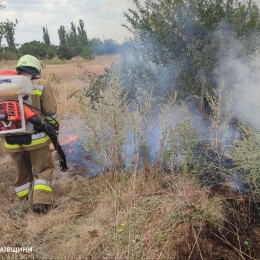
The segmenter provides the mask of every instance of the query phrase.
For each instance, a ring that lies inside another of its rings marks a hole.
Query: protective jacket
[[[49,124],[55,124],[57,119],[57,107],[56,103],[52,89],[50,85],[43,84],[43,81],[39,80],[33,80],[33,92],[31,97],[32,101],[32,106],[36,108],[35,111],[42,121],[46,120]],[[8,152],[20,152],[21,150],[26,151],[35,150],[49,145],[51,141],[47,134],[44,132],[36,132],[30,136],[32,140],[30,144],[8,144],[5,140],[5,147]]]

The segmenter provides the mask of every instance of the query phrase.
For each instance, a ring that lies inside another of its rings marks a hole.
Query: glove
[[[46,131],[45,131],[47,135],[51,138],[55,137],[57,134],[56,130],[54,126],[50,124],[45,122],[44,125],[46,129]]]
[[[37,131],[40,132],[44,132],[51,138],[55,137],[57,133],[55,127],[50,124],[46,122],[42,122],[42,124],[41,125],[37,127]]]

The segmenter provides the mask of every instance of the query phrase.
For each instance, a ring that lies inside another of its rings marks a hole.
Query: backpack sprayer
[[[60,161],[60,166],[62,171],[68,170],[65,154],[61,146],[58,141],[56,129],[50,124],[46,122],[42,122],[37,116],[35,109],[31,104],[31,97],[33,90],[33,85],[31,80],[24,76],[20,75],[13,71],[2,71],[0,74],[0,137],[5,137],[7,143],[12,144],[19,144],[18,140],[22,140],[24,144],[30,144],[32,140],[24,137],[29,137],[36,132],[45,132],[50,138],[56,151],[57,151]]]

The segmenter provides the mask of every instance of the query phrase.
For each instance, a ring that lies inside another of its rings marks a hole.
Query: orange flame
[[[67,139],[61,142],[61,145],[69,144],[70,143],[77,140],[78,138],[77,134],[75,133],[71,135],[69,135],[69,137]]]

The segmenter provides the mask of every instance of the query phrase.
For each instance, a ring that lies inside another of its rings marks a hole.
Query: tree
[[[57,55],[57,47],[55,45],[51,45],[47,47],[46,52],[46,57],[47,59],[51,59]]]
[[[71,59],[73,56],[71,48],[68,45],[68,35],[66,31],[65,26],[61,25],[58,31],[59,38],[60,42],[57,52],[59,58],[64,59]]]
[[[79,26],[77,27],[78,33],[79,36],[83,36],[87,38],[87,34],[84,28],[84,23],[82,19],[80,19],[79,22]]]
[[[65,46],[67,43],[67,37],[66,37],[67,35],[65,27],[64,27],[62,24],[58,30],[59,39],[60,43],[60,46]]]
[[[47,26],[42,28],[43,32],[43,40],[45,47],[46,53],[46,57],[47,59],[51,59],[57,54],[57,50],[56,46],[55,46],[51,44],[48,30]]]
[[[12,50],[14,50],[16,49],[15,38],[15,27],[16,27],[18,23],[17,19],[15,22],[8,20],[7,20],[3,22],[0,22],[0,44],[1,46],[2,39],[5,38],[7,43],[8,48]]]
[[[214,77],[214,73],[218,60],[217,55],[222,55],[231,43],[225,37],[226,34],[232,34],[246,46],[247,55],[252,55],[259,46],[260,16],[256,4],[251,1],[227,0],[164,0],[160,1],[154,0],[146,0],[143,6],[139,0],[133,0],[135,7],[134,9],[129,9],[125,16],[130,25],[125,26],[134,33],[134,37],[138,45],[137,51],[139,58],[144,64],[148,64],[148,61],[159,66],[171,66],[174,75],[168,85],[170,88],[174,85],[174,89],[178,89],[183,96],[196,95],[202,96],[207,92],[211,92],[217,84]]]
[[[18,22],[16,19],[14,22],[7,19],[8,20],[0,22],[0,41],[1,55],[0,59],[16,59],[17,57],[17,53],[15,41],[15,27],[17,26]],[[3,9],[4,7],[3,2],[5,1],[0,0],[0,9]],[[7,48],[6,46],[2,46],[2,40],[5,39],[7,44]]]
[[[34,41],[29,42],[22,44],[19,50],[20,54],[22,55],[29,54],[38,57],[40,59],[42,59],[46,57],[47,51],[46,53],[46,48],[45,44],[39,41],[34,40]]]
[[[98,38],[92,38],[90,42],[92,51],[93,51],[95,55],[103,55],[105,54],[110,55],[115,54],[119,52],[120,48],[119,44],[115,41],[111,39],[109,39],[102,41]]]
[[[98,38],[92,38],[90,42],[91,46],[91,48],[94,54],[96,55],[100,55],[104,54],[104,46],[103,41],[102,41]]]
[[[14,22],[8,20],[8,21],[5,22],[5,37],[9,48],[13,48],[14,49],[16,48],[15,41],[15,28],[18,22],[17,20]]]
[[[75,25],[72,21],[71,23],[71,27],[70,31],[67,35],[67,43],[70,48],[72,52],[72,56],[75,56],[80,55],[81,51],[81,48],[77,33]]]
[[[47,26],[42,28],[43,32],[43,38],[44,44],[48,47],[49,47],[51,43],[50,44],[50,39]]]
[[[84,28],[84,24],[83,20],[80,19],[79,22],[79,26],[77,27],[78,33],[78,38],[81,45],[85,45],[89,43],[88,42],[87,34]]]
[[[116,54],[119,48],[119,46],[115,40],[111,39],[106,39],[108,40],[104,40],[104,50],[105,54],[110,54],[108,55]]]
[[[86,31],[84,27],[84,23],[83,20],[80,19],[79,22],[79,26],[77,27],[78,35],[78,41],[81,48],[80,52],[84,59],[88,59],[88,60],[93,58],[93,53],[91,48],[91,44],[89,40],[88,39]]]
[[[2,41],[4,34],[4,29],[3,22],[1,22],[0,25],[0,48],[2,45]],[[4,8],[3,3],[3,2],[4,1],[0,0],[0,9]]]
[[[71,27],[69,32],[67,33],[64,26],[61,25],[58,31],[60,42],[58,53],[60,57],[69,59],[72,57],[79,55],[84,56],[82,57],[86,59],[90,59],[93,57],[91,49],[90,42],[88,41],[87,34],[84,28],[84,22],[81,20],[79,20],[79,25],[76,29],[75,23],[71,22]]]
[[[59,46],[57,53],[59,58],[62,59],[68,59],[68,60],[72,58],[73,57],[71,48],[67,45],[61,45],[63,46]]]
[[[71,22],[71,27],[70,36],[72,37],[76,37],[77,35],[76,28],[73,22]]]
[[[3,23],[1,21],[0,26],[0,48],[2,45],[2,39],[4,38],[4,34],[5,32]]]

